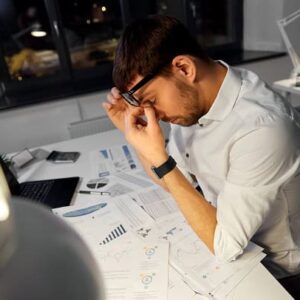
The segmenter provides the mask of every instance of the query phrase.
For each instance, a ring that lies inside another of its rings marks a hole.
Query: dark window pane
[[[122,30],[122,21],[120,5],[120,1],[112,0],[65,0],[59,2],[60,11],[62,16],[63,29],[66,41],[69,51],[72,65],[74,69],[83,69],[95,67],[113,60],[116,46]]]
[[[0,9],[1,45],[10,78],[13,80],[26,80],[27,78],[40,77],[56,74],[60,71],[60,64],[57,52],[54,45],[50,28],[49,19],[46,12],[45,6],[43,1],[34,0],[28,1],[12,0],[5,0],[1,2],[2,9]]]
[[[174,16],[183,22],[189,29],[191,33],[195,36],[199,43],[207,48],[211,48],[236,44],[239,44],[241,38],[237,34],[236,27],[241,27],[241,24],[237,24],[236,14],[241,14],[242,5],[237,5],[237,1],[233,0],[214,0],[216,1],[204,0],[145,0],[141,1],[129,0],[129,6],[130,14],[132,19],[154,14],[158,14]]]
[[[189,7],[190,13],[194,27],[194,31],[196,35],[197,40],[203,45],[207,47],[216,46],[227,44],[234,42],[234,34],[232,26],[233,22],[232,16],[232,5],[231,1],[227,0],[216,0],[212,3],[211,1],[207,0],[190,0],[189,3]]]

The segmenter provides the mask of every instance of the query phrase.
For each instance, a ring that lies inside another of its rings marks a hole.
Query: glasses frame
[[[157,72],[150,74],[146,76],[141,80],[133,87],[128,91],[123,93],[121,93],[121,95],[127,103],[138,108],[141,104],[140,100],[136,99],[133,94],[139,89],[155,77],[158,73],[158,70]]]
[[[157,68],[151,73],[147,75],[142,79],[133,87],[128,91],[123,93],[121,93],[121,95],[127,103],[138,108],[141,104],[140,100],[136,99],[133,95],[135,92],[151,80],[161,72],[170,62],[169,62],[161,65]]]

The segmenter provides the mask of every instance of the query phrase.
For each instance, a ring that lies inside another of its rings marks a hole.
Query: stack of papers
[[[90,155],[93,168],[92,178],[105,179],[104,191],[110,193],[109,197],[103,197],[101,201],[85,201],[85,205],[78,205],[54,209],[53,212],[68,222],[79,233],[90,249],[97,262],[104,280],[107,300],[127,299],[134,300],[177,300],[225,299],[229,294],[265,256],[262,252],[262,248],[250,243],[242,256],[233,262],[227,263],[219,261],[211,253],[186,222],[175,201],[169,194],[149,180],[141,169],[134,153],[126,144],[93,152]],[[87,183],[87,188],[91,188],[91,184]]]
[[[215,256],[211,253],[186,222],[180,213],[175,213],[155,222],[155,226],[143,227],[137,230],[137,234],[146,240],[156,239],[168,241],[170,243],[169,262],[172,267],[176,270],[186,284],[195,292],[216,299],[224,299],[229,293],[262,259],[265,255],[262,252],[262,248],[250,243],[242,256],[235,261],[229,263],[218,261]]]
[[[157,186],[130,194],[130,197],[152,217],[155,221],[153,226],[138,228],[137,233],[142,239],[157,239],[166,240],[170,242],[169,264],[177,271],[181,278],[190,289],[196,293],[204,295],[208,298],[219,299],[224,299],[247,275],[265,256],[262,248],[252,243],[245,250],[243,255],[233,262],[227,263],[218,261],[215,256],[211,253],[186,222],[184,217],[181,213],[174,200],[170,195],[158,186]]]
[[[133,233],[139,226],[151,223],[152,219],[138,206],[130,199],[125,197],[113,201],[94,204],[87,206],[72,206],[54,209],[54,213],[68,222],[81,236],[88,246],[97,262],[104,281],[106,300],[119,299],[130,300],[135,299],[152,300],[167,299],[168,287],[168,272],[169,242],[160,240],[142,241],[136,237]]]
[[[234,287],[263,259],[264,255],[261,248],[253,244],[249,245],[242,256],[234,262],[228,263],[220,262],[211,253],[186,222],[173,200],[168,194],[155,187],[146,191],[113,198],[105,202],[99,202],[84,206],[72,206],[60,208],[53,210],[55,214],[61,217],[74,227],[88,245],[97,261],[103,277],[106,289],[106,296],[108,300],[113,299],[173,299],[225,299]],[[164,215],[157,218],[158,212],[163,207]],[[153,199],[154,204],[145,194],[156,195]]]

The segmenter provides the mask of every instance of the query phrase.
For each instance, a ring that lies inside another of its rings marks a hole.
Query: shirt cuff
[[[215,255],[218,259],[222,261],[229,262],[236,260],[243,252],[243,250],[241,246],[224,230],[223,230],[221,226],[217,224],[215,231],[214,240],[214,249]]]

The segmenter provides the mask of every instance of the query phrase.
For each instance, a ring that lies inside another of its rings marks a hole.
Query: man
[[[159,184],[171,193],[188,222],[199,237],[217,257],[227,261],[235,260],[243,251],[250,240],[264,247],[267,254],[266,265],[277,278],[282,278],[300,273],[300,165],[300,118],[294,109],[279,96],[269,89],[254,73],[241,69],[233,69],[223,62],[210,60],[179,21],[171,17],[155,16],[146,19],[135,21],[126,28],[117,48],[113,76],[116,87],[112,89],[103,105],[108,115],[113,122],[125,135],[128,141],[135,149],[147,173]],[[171,123],[170,139],[167,152],[164,143],[164,137],[158,122],[160,120]],[[196,191],[191,182],[191,176],[196,179],[203,191],[203,195]],[[157,178],[152,170],[153,166],[161,179]]]

